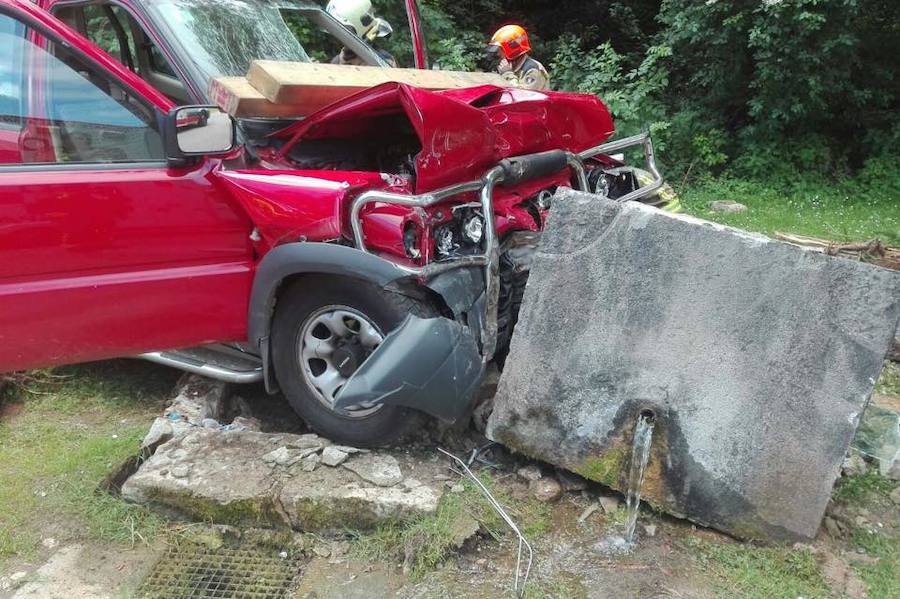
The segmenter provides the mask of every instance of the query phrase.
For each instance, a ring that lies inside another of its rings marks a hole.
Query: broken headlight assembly
[[[479,211],[469,207],[462,206],[454,208],[451,220],[435,228],[433,233],[435,254],[441,260],[455,255],[481,252],[481,243],[484,237],[484,230],[485,224],[483,216]]]
[[[620,167],[610,169],[596,168],[589,172],[588,177],[589,188],[595,194],[612,199],[616,199],[634,191],[641,187],[632,169],[628,167]]]

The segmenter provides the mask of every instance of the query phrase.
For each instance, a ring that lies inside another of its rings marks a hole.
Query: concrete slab
[[[443,489],[439,484],[423,485],[412,468],[386,453],[357,452],[351,455],[338,468],[319,464],[311,468],[304,467],[313,455],[330,445],[329,441],[311,434],[301,435],[212,430],[196,428],[163,444],[122,486],[122,496],[129,501],[146,504],[190,518],[214,523],[247,526],[286,526],[305,531],[325,531],[370,528],[385,519],[403,519],[436,511]],[[352,471],[356,461],[367,463],[374,458],[398,472],[398,479],[386,487],[369,482]]]
[[[898,273],[857,262],[824,255],[690,217],[668,214],[637,203],[620,204],[565,190],[557,195],[531,274],[507,366],[500,381],[487,436],[514,449],[622,490],[625,485],[633,427],[640,410],[650,409],[659,416],[643,491],[645,499],[667,511],[748,539],[810,539],[816,534],[841,463],[894,337],[899,314],[900,280]]]

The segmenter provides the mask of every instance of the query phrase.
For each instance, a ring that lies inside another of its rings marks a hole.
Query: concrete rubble
[[[563,190],[557,195],[530,277],[520,317],[488,427],[488,437],[524,454],[547,462],[624,491],[635,421],[642,412],[656,414],[656,423],[642,497],[659,508],[744,538],[799,540],[815,536],[843,460],[895,334],[900,308],[900,274],[863,263],[829,256],[682,215],[673,215],[636,203],[622,204]]]
[[[442,493],[441,486],[423,484],[409,472],[407,476],[394,456],[376,453],[341,453],[345,459],[335,463],[335,452],[328,441],[314,435],[295,435],[234,431],[219,431],[197,428],[163,443],[122,486],[122,496],[129,501],[148,505],[194,519],[223,524],[246,526],[288,526],[296,530],[320,532],[370,528],[386,519],[401,519],[434,512]]]
[[[288,526],[297,530],[321,532],[369,528],[386,519],[403,519],[435,511],[444,487],[433,480],[442,467],[437,463],[418,463],[412,460],[402,463],[394,455],[338,445],[315,434],[262,433],[259,422],[239,405],[239,415],[233,418],[228,386],[190,374],[182,378],[163,416],[155,420],[141,446],[145,461],[121,486],[123,498],[185,517],[222,524],[249,526]]]

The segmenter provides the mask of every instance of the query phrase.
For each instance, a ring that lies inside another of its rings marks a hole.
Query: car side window
[[[29,39],[27,28],[11,17],[0,14],[0,122],[11,123],[15,129],[15,141],[0,134],[0,164],[21,163],[33,164],[52,163],[121,163],[163,160],[164,153],[153,110],[110,76],[84,59],[72,48],[48,40],[44,48]]]

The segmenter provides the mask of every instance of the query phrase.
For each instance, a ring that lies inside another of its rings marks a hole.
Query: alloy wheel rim
[[[345,306],[332,305],[320,308],[308,317],[301,328],[297,349],[301,370],[306,383],[322,404],[334,412],[334,403],[340,392],[352,374],[348,372],[348,361],[354,362],[349,366],[355,371],[384,340],[384,336],[378,327],[367,316],[355,309]],[[382,405],[367,405],[363,404],[339,413],[354,418],[368,417],[381,409]],[[342,360],[338,364],[336,358]]]

